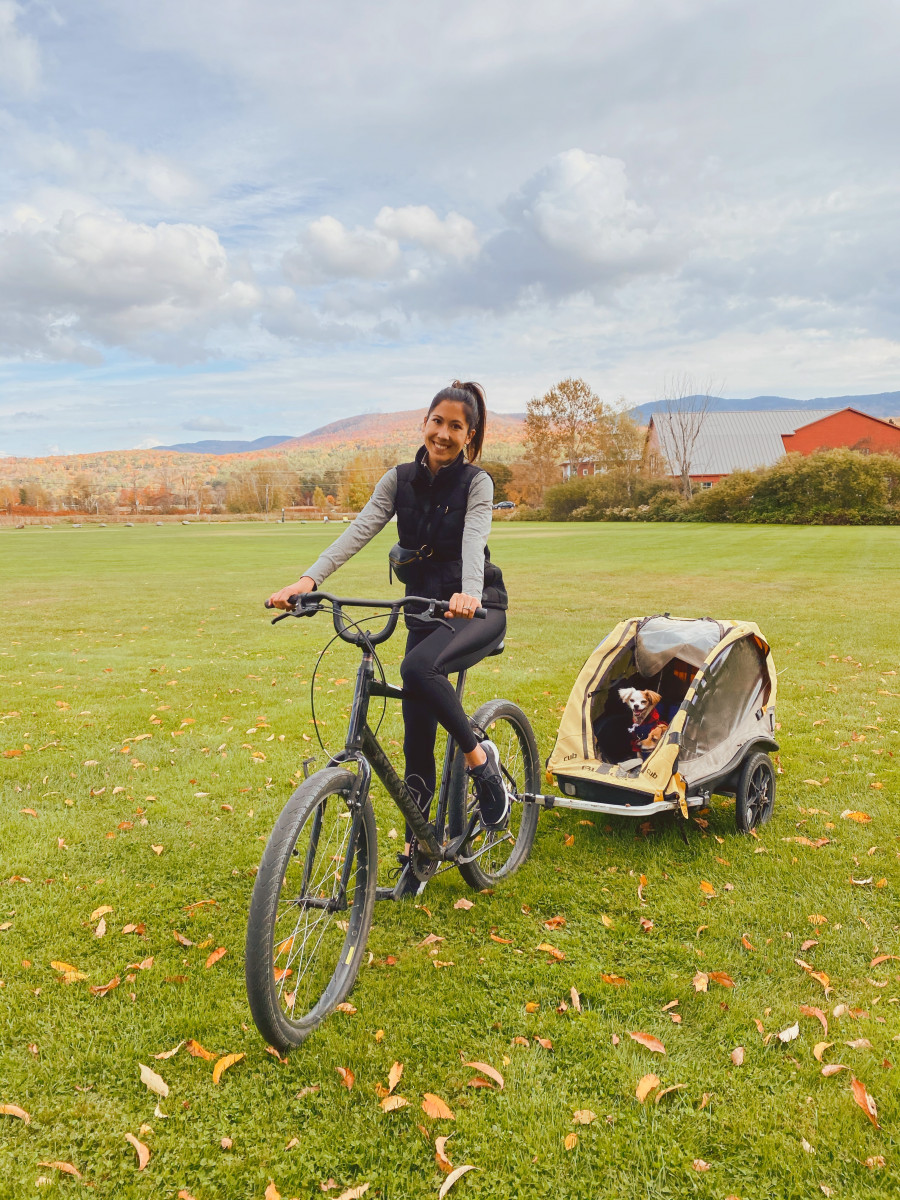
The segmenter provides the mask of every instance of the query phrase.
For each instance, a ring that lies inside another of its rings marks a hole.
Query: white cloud
[[[164,360],[201,356],[204,337],[213,326],[249,322],[262,297],[255,284],[232,277],[226,253],[214,231],[200,225],[134,223],[112,213],[68,212],[52,224],[28,218],[16,229],[0,233],[0,348],[12,354],[96,360],[98,346],[120,346]]]
[[[416,244],[441,256],[456,259],[466,259],[478,254],[479,244],[476,228],[472,221],[452,211],[443,220],[427,205],[394,208],[386,206],[381,209],[375,220],[375,229],[399,243],[403,242]]]
[[[0,89],[14,95],[31,96],[37,92],[40,81],[40,59],[37,44],[31,36],[21,33],[17,26],[18,19],[22,12],[21,6],[12,0],[0,0]]]
[[[284,266],[288,279],[301,284],[316,284],[329,279],[341,278],[382,279],[394,274],[400,264],[400,253],[397,241],[379,232],[358,227],[352,230],[348,229],[335,217],[326,214],[310,223],[304,232],[296,249],[285,255]]]

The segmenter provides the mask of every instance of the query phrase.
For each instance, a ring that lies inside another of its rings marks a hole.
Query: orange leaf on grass
[[[870,963],[870,968],[877,966],[886,961],[900,959],[900,956],[896,955],[883,954],[875,957]]]
[[[393,1092],[403,1074],[404,1068],[403,1064],[395,1061],[390,1069],[388,1083],[389,1081],[389,1093]]]
[[[82,1178],[82,1173],[72,1164],[68,1162],[56,1161],[51,1161],[47,1162],[39,1162],[38,1166],[51,1168],[78,1179]]]
[[[347,1002],[342,1002],[336,1006],[336,1011],[338,1011],[348,1015],[355,1015],[359,1011],[353,1005]]]
[[[541,942],[537,948],[538,951],[546,952],[559,962],[565,959],[565,953],[546,942]]]
[[[531,1014],[535,1013],[539,1010],[540,1006],[539,1002],[530,1001],[525,1003],[525,1012]]]
[[[154,1060],[166,1060],[174,1056],[184,1044],[184,1041],[177,1044],[174,1048],[154,1055]]]
[[[580,996],[576,988],[573,986],[570,990],[570,995],[572,1003],[572,1006],[577,1012],[582,1013],[581,1001]]]
[[[743,1065],[745,1052],[744,1047],[740,1046],[732,1050],[730,1058],[735,1066],[739,1066]]]
[[[489,934],[490,939],[496,943],[505,945],[512,944],[512,939],[504,938],[494,933]]]
[[[817,1007],[805,1005],[799,1005],[799,1011],[801,1015],[811,1017],[819,1020],[822,1025],[826,1037],[828,1033],[828,1023],[827,1018],[822,1010]]]
[[[91,985],[89,989],[92,995],[99,996],[104,996],[113,989],[119,986],[120,981],[120,977],[117,975],[105,985]]]
[[[554,930],[565,926],[567,922],[564,916],[559,915],[550,918],[544,923],[544,927],[551,930]]]
[[[575,841],[575,834],[567,834],[564,839],[564,844],[568,847],[573,846]]]
[[[205,1060],[213,1060],[215,1055],[203,1047],[200,1043],[193,1039],[188,1039],[185,1043],[185,1048],[191,1056],[201,1058]]]
[[[547,1050],[553,1050],[552,1041],[549,1039],[539,1037],[535,1037],[533,1040],[543,1048]]]
[[[723,987],[730,988],[734,987],[734,980],[725,972],[714,971],[708,973],[709,980],[718,984]]]
[[[817,1042],[813,1049],[813,1056],[817,1061],[821,1062],[825,1051],[835,1043],[827,1042]]]
[[[701,880],[700,885],[701,890],[707,895],[712,896],[716,896],[716,891],[712,884],[705,880]]]
[[[174,939],[183,946],[188,947],[192,946],[195,944],[183,934],[176,930],[173,930]]]
[[[438,1096],[427,1092],[423,1094],[422,1107],[426,1114],[433,1119],[455,1120],[455,1115],[446,1103]]]
[[[591,1109],[581,1109],[574,1111],[572,1121],[576,1124],[589,1125],[596,1119],[596,1115]]]
[[[216,1062],[213,1071],[213,1083],[218,1084],[221,1078],[222,1074],[232,1066],[244,1058],[246,1054],[240,1053],[225,1055]]]
[[[124,1136],[129,1143],[134,1147],[138,1160],[138,1168],[141,1172],[145,1169],[151,1158],[151,1150],[135,1136],[128,1131]]]
[[[601,978],[603,982],[613,986],[629,986],[629,982],[624,978],[615,974],[602,974]]]
[[[844,1070],[848,1070],[851,1069],[842,1064],[829,1064],[822,1068],[821,1074],[825,1077],[830,1077]]]
[[[18,1118],[26,1124],[31,1123],[31,1118],[30,1114],[20,1107],[14,1104],[5,1103],[0,1105],[0,1115],[6,1115]]]
[[[653,1035],[641,1032],[630,1032],[629,1037],[652,1052],[659,1053],[665,1055],[666,1053],[665,1047],[661,1041]]]
[[[578,1136],[576,1132],[571,1132],[564,1138],[564,1146],[567,1151],[572,1150],[578,1143]]]
[[[877,1110],[874,1099],[867,1091],[864,1084],[856,1078],[851,1076],[851,1086],[854,1101],[862,1108],[868,1118],[875,1128],[880,1128],[877,1118]]]
[[[440,1136],[435,1139],[435,1161],[439,1167],[445,1174],[449,1174],[453,1169],[452,1164],[445,1154],[445,1145],[451,1135],[444,1136]]]
[[[659,1091],[654,1099],[654,1103],[658,1104],[663,1097],[686,1087],[688,1085],[682,1084],[676,1084]]]
[[[219,947],[209,954],[204,966],[208,969],[221,959],[227,953],[227,949],[224,947]]]
[[[864,812],[858,811],[845,810],[840,815],[842,819],[852,820],[857,823],[869,823],[872,818]]]
[[[659,1077],[652,1073],[644,1075],[637,1083],[635,1095],[639,1102],[643,1104],[652,1091],[659,1087],[660,1081]]]
[[[409,1101],[400,1095],[391,1095],[389,1094],[382,1099],[380,1103],[381,1109],[386,1113],[398,1110],[403,1107],[408,1106]]]
[[[488,1064],[480,1061],[467,1061],[464,1065],[471,1067],[479,1071],[497,1083],[500,1089],[504,1088],[505,1084],[503,1076],[494,1068]]]
[[[342,1067],[335,1068],[341,1080],[342,1085],[351,1091],[355,1082],[355,1074],[351,1069]]]
[[[274,1182],[275,1181],[270,1181],[264,1193],[264,1200],[281,1200],[281,1194],[278,1190]]]
[[[709,977],[705,972],[698,971],[693,978],[692,984],[696,992],[708,992]]]
[[[141,1080],[149,1090],[163,1098],[167,1097],[169,1093],[169,1088],[167,1084],[160,1075],[144,1064],[139,1063]]]
[[[705,1172],[710,1170],[710,1164],[701,1159],[697,1158],[692,1161],[692,1168],[698,1172]]]

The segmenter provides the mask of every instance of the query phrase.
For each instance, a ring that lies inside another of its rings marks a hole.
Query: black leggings
[[[423,812],[428,812],[435,789],[436,773],[434,750],[438,722],[453,737],[464,754],[473,751],[478,741],[447,674],[469,668],[482,659],[503,641],[506,628],[506,613],[498,609],[488,609],[486,619],[453,618],[448,620],[449,629],[442,625],[409,630],[405,654],[400,669],[405,695],[403,700],[405,775],[406,783]]]

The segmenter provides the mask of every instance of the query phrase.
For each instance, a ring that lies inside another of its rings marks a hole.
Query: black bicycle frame
[[[376,696],[403,700],[403,690],[374,678],[374,653],[364,649],[356,679],[345,748],[331,759],[331,765],[356,760],[365,779],[360,778],[358,792],[364,795],[368,789],[369,769],[374,771],[402,813],[419,844],[434,860],[444,860],[445,854],[442,839],[449,802],[450,777],[455,754],[459,751],[456,743],[448,736],[444,756],[437,810],[433,824],[421,811],[405,782],[401,779],[368,723],[368,710],[371,697]],[[457,695],[461,700],[467,671],[461,670],[456,685]]]

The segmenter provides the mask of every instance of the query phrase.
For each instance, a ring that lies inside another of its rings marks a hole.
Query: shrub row
[[[868,524],[900,524],[900,457],[889,455],[865,455],[845,448],[809,455],[789,454],[767,469],[736,472],[686,501],[675,481],[633,475],[623,469],[571,481],[546,490],[542,509],[519,509],[517,519],[632,521],[692,521],[754,523],[859,525]]]

